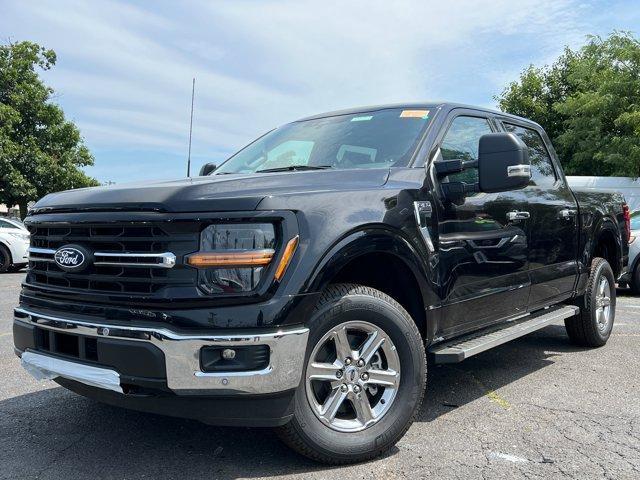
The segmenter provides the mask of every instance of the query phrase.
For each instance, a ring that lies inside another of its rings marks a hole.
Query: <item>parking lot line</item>
[[[504,409],[507,410],[511,408],[511,404],[505,399],[496,392],[492,390],[488,390],[490,391],[487,391],[486,395],[489,399],[491,401],[495,403]]]
[[[492,402],[504,409],[507,410],[511,408],[510,402],[494,390],[489,388],[479,380],[476,376],[471,373],[470,376],[471,380],[482,390],[484,391],[484,395]],[[469,373],[460,368],[456,368],[452,366],[451,368],[459,372],[464,373]]]

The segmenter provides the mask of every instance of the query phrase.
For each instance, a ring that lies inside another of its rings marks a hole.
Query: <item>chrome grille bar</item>
[[[54,262],[53,256],[56,250],[43,248],[30,247],[28,251],[29,255],[28,259],[31,261],[50,262]],[[41,255],[51,255],[49,256],[39,256]]]
[[[175,266],[176,262],[176,255],[170,252],[158,253],[141,253],[119,252],[93,252],[94,260],[93,265],[137,267],[152,268],[171,268]],[[49,249],[43,248],[29,247],[29,261],[54,262],[55,249]]]
[[[176,257],[172,252],[158,253],[122,253],[100,252],[93,253],[95,260],[93,265],[125,266],[132,267],[142,267],[171,268],[175,266],[176,262]],[[143,259],[147,262],[129,261],[126,259]],[[119,261],[116,259],[125,259],[125,261]],[[148,260],[158,260],[155,262]],[[107,260],[98,260],[102,258]]]

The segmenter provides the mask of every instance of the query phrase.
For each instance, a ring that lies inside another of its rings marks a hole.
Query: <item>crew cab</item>
[[[48,195],[37,203],[25,220],[31,235],[29,268],[14,316],[14,344],[24,368],[40,379],[50,379],[75,392],[116,406],[200,420],[209,424],[275,427],[286,443],[311,459],[336,464],[367,460],[391,448],[409,428],[424,398],[428,357],[436,363],[454,363],[553,323],[565,323],[569,340],[588,348],[605,345],[614,325],[617,279],[627,271],[630,214],[620,194],[572,192],[553,148],[541,125],[522,118],[481,108],[447,103],[419,103],[360,108],[312,116],[272,130],[219,165],[205,164],[201,177],[75,190]]]

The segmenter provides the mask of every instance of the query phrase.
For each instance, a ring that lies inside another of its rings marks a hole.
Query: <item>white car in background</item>
[[[0,218],[0,273],[17,271],[26,266],[28,262],[29,233],[25,226],[18,220],[6,218]]]
[[[627,284],[635,294],[640,294],[640,237],[640,211],[635,211],[631,217],[631,237],[629,241],[629,269],[627,274],[620,281],[621,284]]]

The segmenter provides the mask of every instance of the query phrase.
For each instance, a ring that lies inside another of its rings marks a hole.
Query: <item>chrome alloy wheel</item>
[[[394,344],[385,332],[373,324],[363,321],[349,321],[336,326],[324,335],[315,346],[311,354],[306,371],[306,394],[314,413],[320,421],[332,429],[342,432],[354,432],[363,430],[377,423],[389,410],[395,398],[400,382],[400,360]]]
[[[607,278],[604,275],[600,278],[596,292],[596,317],[598,329],[602,332],[606,331],[610,325],[612,313],[611,310],[611,287]]]

